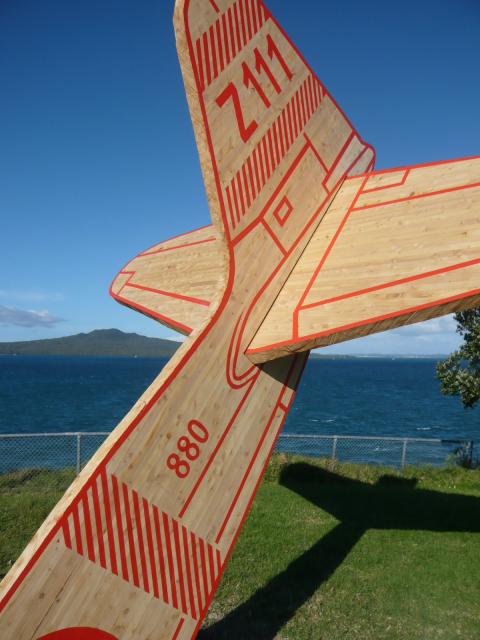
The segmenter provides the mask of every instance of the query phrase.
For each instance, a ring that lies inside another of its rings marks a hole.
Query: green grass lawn
[[[321,462],[312,459],[276,456],[270,465],[210,610],[200,637],[205,640],[273,639],[350,640],[426,640],[449,639],[478,640],[480,636],[480,470],[470,471],[455,467],[440,469],[408,469],[401,474],[382,468]],[[3,575],[73,477],[70,472],[17,474],[0,477],[0,570]]]

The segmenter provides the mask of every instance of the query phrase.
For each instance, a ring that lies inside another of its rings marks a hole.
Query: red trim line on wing
[[[133,283],[128,282],[122,287],[121,291],[126,287],[132,288],[144,291],[150,292],[164,296],[208,307],[211,303],[206,300],[167,291],[144,286]],[[132,275],[136,275],[135,271]]]
[[[300,311],[305,310],[351,298],[392,287],[412,282],[463,268],[480,264],[480,258],[478,258],[433,270],[419,274],[413,275],[378,285],[351,292],[305,305],[299,308]]]
[[[442,195],[457,191],[480,187],[480,180],[479,182],[470,184],[453,187],[448,188],[427,193],[411,195],[406,197],[364,205],[359,207],[355,207],[352,211],[359,211],[386,206],[409,201],[435,196]]]

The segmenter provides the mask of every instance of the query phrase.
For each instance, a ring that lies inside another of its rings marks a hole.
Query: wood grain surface
[[[371,288],[372,270],[391,278],[388,255],[394,227],[384,223],[396,205],[387,203],[387,191],[398,189],[388,200],[409,197],[410,177],[419,193],[426,193],[437,178],[444,186],[446,176],[424,178],[414,170],[402,185],[403,174],[371,174],[375,152],[359,135],[261,0],[176,0],[174,20],[177,48],[200,158],[213,226],[161,243],[132,260],[116,277],[111,292],[116,299],[188,335],[186,341],[93,457],[36,534],[0,586],[0,637],[4,640],[179,640],[195,638],[210,604],[293,399],[308,353],[290,354],[257,366],[244,353],[263,334],[270,350],[273,335],[285,337],[292,324],[292,308],[278,321],[268,320],[297,276],[303,288],[292,293],[296,302],[307,291],[298,316],[298,336],[317,330],[316,306],[327,290],[317,271],[319,254],[344,217],[344,234],[360,216],[366,232],[378,228],[378,248],[362,255],[362,238],[340,236],[335,260],[350,276],[343,281],[330,272],[328,297],[350,294],[353,287]],[[423,225],[411,215],[408,224],[420,236],[438,217],[449,231],[440,249],[459,258],[472,250],[460,231],[455,234],[444,210]],[[397,230],[398,256],[406,250],[409,242],[400,225]],[[354,256],[362,256],[362,281],[352,280]],[[428,261],[427,270],[449,262],[444,258]],[[464,192],[462,220],[471,228]],[[414,272],[399,265],[398,278]],[[435,229],[427,233],[429,246],[435,242]],[[369,313],[375,313],[375,298],[369,298]],[[426,253],[419,250],[411,253],[418,261]],[[389,211],[386,219],[378,215],[381,206]],[[351,335],[362,334],[361,325]]]
[[[480,305],[480,157],[377,172],[346,179],[336,197],[248,348],[247,355],[257,363],[316,347],[323,346]]]

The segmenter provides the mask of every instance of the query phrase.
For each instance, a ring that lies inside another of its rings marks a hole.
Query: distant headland
[[[125,333],[117,329],[103,329],[59,338],[17,342],[0,342],[0,355],[62,356],[92,356],[149,357],[156,358],[171,357],[181,343],[164,339],[147,337],[134,333]]]
[[[17,342],[0,342],[0,356],[24,355],[31,356],[93,356],[170,358],[178,348],[181,343],[166,339],[146,337],[135,333],[126,333],[116,329],[102,329],[65,337]],[[444,359],[444,354],[429,355],[389,354],[340,354],[324,353],[320,350],[311,352],[311,357],[315,359],[360,359],[364,358],[421,359]]]

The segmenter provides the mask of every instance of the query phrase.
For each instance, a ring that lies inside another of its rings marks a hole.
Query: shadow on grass
[[[346,478],[321,468],[305,463],[296,463],[286,467],[282,473],[280,483],[341,521],[311,548],[295,560],[284,570],[223,619],[201,632],[198,637],[204,640],[242,640],[246,639],[271,640],[296,612],[335,571],[339,567],[350,551],[368,529],[420,530],[438,532],[480,532],[480,498],[444,493],[416,488],[416,480],[384,475],[374,486]]]

